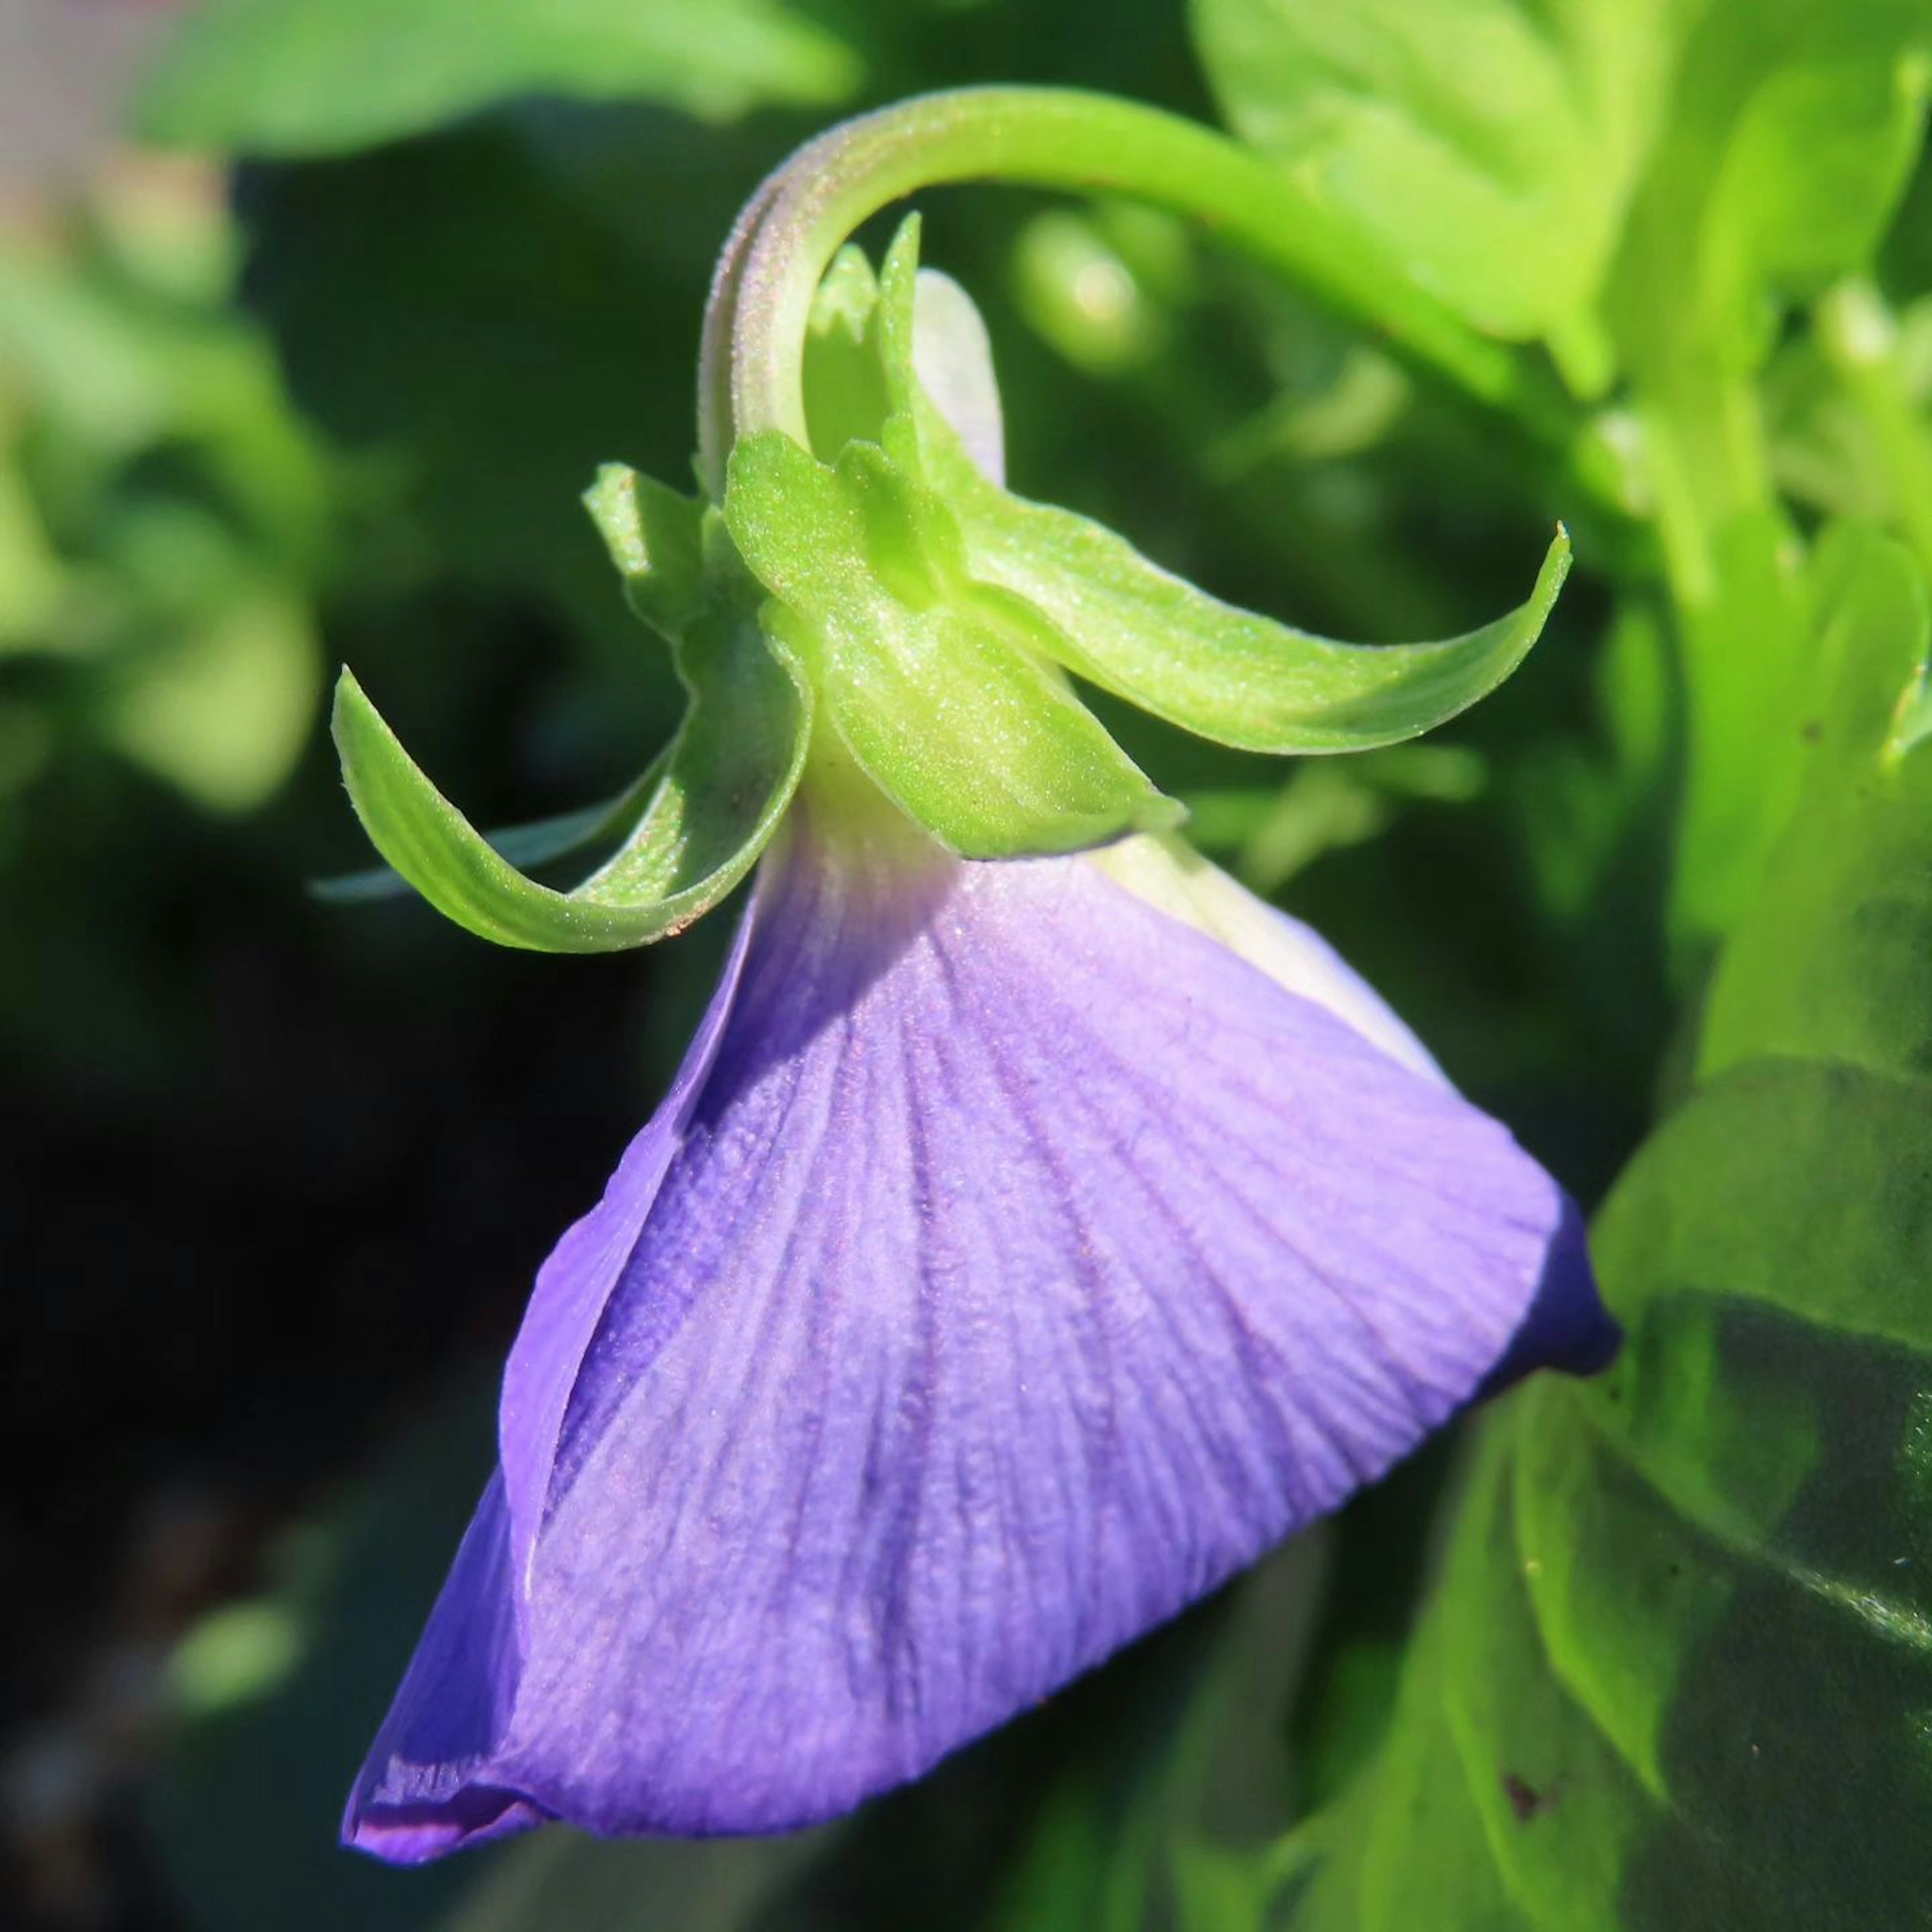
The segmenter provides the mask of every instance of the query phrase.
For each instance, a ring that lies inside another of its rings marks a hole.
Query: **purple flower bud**
[[[543,1268],[503,1385],[500,1462],[348,1807],[346,1841],[402,1863],[560,1817],[597,1832],[757,1833],[806,1825],[921,1772],[1194,1600],[1387,1468],[1474,1396],[1540,1362],[1594,1368],[1614,1347],[1568,1198],[1499,1125],[1460,1098],[1383,1004],[1315,937],[1210,872],[1144,845],[1119,855],[976,864],[850,830],[802,802],[766,863],[720,987],[669,1098]]]

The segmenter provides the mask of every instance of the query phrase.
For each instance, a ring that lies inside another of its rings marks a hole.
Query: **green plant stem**
[[[808,314],[816,287],[839,245],[870,215],[920,188],[986,179],[1138,200],[1199,220],[1219,241],[1276,273],[1484,404],[1509,412],[1546,435],[1567,440],[1574,412],[1546,370],[1516,348],[1481,334],[1412,282],[1400,267],[1307,197],[1289,177],[1227,136],[1172,114],[1094,94],[1028,88],[987,88],[930,94],[847,123],[806,145],[765,182],[740,217],[713,282],[700,374],[700,461],[708,488],[718,490],[732,436],[770,427],[806,440],[800,365]]]
[[[1670,371],[1670,379],[1648,386],[1637,405],[1654,500],[1654,516],[1672,594],[1681,608],[1695,608],[1709,603],[1720,590],[1718,541],[1725,528],[1744,515],[1770,508],[1776,500],[1769,477],[1756,388],[1713,364],[1697,361]]]

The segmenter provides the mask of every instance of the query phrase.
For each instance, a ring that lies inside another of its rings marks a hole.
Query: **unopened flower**
[[[509,943],[580,950],[642,942],[686,924],[758,866],[724,976],[668,1097],[543,1268],[503,1381],[498,1466],[348,1808],[348,1840],[409,1862],[557,1817],[600,1832],[768,1832],[822,1820],[910,1777],[1097,1663],[1375,1478],[1466,1403],[1539,1364],[1589,1370],[1614,1346],[1568,1197],[1502,1127],[1459,1096],[1402,1022],[1313,933],[1256,901],[1160,830],[1178,816],[1077,700],[1067,668],[1214,736],[1271,748],[1334,750],[1411,735],[1489,689],[1528,649],[1562,574],[1561,539],[1528,606],[1470,638],[1382,652],[1328,644],[1215,603],[1083,520],[1009,496],[999,476],[998,406],[976,316],[950,284],[920,284],[903,238],[880,284],[848,257],[820,298],[820,448],[775,429],[740,437],[721,512],[614,472],[594,502],[639,610],[673,640],[694,707],[670,754],[624,801],[517,848],[527,859],[601,830],[619,849],[573,893],[533,884],[431,790],[350,682],[337,713],[351,795],[397,870],[463,923]],[[956,353],[914,362],[914,311]]]

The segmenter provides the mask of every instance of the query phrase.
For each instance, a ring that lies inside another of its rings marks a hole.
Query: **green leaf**
[[[1820,6],[1812,0],[1736,2],[1705,8],[1684,41],[1660,146],[1638,196],[1616,274],[1610,310],[1627,360],[1651,380],[1690,356],[1708,356],[1732,370],[1756,364],[1775,343],[1778,300],[1806,297],[1868,262],[1910,174],[1922,127],[1932,26],[1918,0],[1866,0],[1858,5]]]
[[[1649,602],[1633,598],[1616,610],[1594,650],[1589,699],[1594,730],[1588,742],[1551,737],[1530,744],[1513,763],[1510,782],[1540,904],[1556,924],[1576,932],[1588,927],[1585,945],[1600,949],[1604,916],[1628,926],[1632,911],[1626,882],[1643,824],[1666,810],[1671,784],[1670,645],[1660,614]],[[1640,895],[1647,902],[1658,896],[1658,880],[1645,873]]]
[[[1005,490],[927,393],[926,368],[973,370],[984,357],[983,338],[971,344],[958,306],[965,296],[922,300],[925,272],[914,282],[917,228],[908,222],[895,241],[881,274],[879,329],[897,423],[888,425],[888,442],[943,497],[959,524],[965,569],[977,584],[1013,598],[1034,618],[1036,646],[1071,671],[1193,734],[1241,748],[1280,754],[1360,751],[1419,736],[1480,700],[1514,671],[1539,635],[1570,567],[1570,544],[1559,526],[1528,600],[1506,617],[1465,636],[1438,643],[1364,647],[1318,638],[1223,603],[1144,558],[1122,538],[1074,512],[1028,502]],[[928,348],[921,368],[918,344],[931,314],[946,317],[956,353],[946,364]],[[988,447],[997,452],[998,416],[955,404]]]
[[[1766,414],[1775,471],[1785,488],[1838,513],[1883,520],[1911,542],[1922,566],[1932,568],[1932,427],[1924,411],[1932,338],[1932,301],[1922,298],[1894,314],[1875,285],[1850,278],[1835,285],[1813,307],[1811,332],[1782,351],[1766,374]]]
[[[568,598],[575,628],[588,635],[598,620],[626,656],[634,654],[635,631],[610,596],[609,575],[574,500],[623,424],[625,455],[668,476],[688,458],[688,424],[655,426],[644,403],[656,388],[689,381],[692,320],[666,311],[703,297],[694,263],[679,295],[676,262],[628,248],[605,209],[578,201],[509,128],[495,124],[322,164],[262,167],[251,176],[251,298],[272,328],[277,353],[305,409],[376,476],[394,478],[406,536],[434,544],[436,568],[529,597]],[[712,184],[710,138],[680,126],[657,165],[698,178],[689,194],[720,224],[730,218]]]
[[[820,464],[781,432],[765,431],[740,440],[730,458],[724,518],[745,562],[776,601],[765,616],[768,629],[788,643],[824,702],[826,717],[875,784],[952,850],[984,859],[1074,850],[1177,822],[1181,811],[1158,794],[1031,646],[1034,629],[1022,610],[970,585],[959,568],[958,530],[940,499],[909,479],[874,443],[848,444],[835,469]]]
[[[1828,537],[1812,566],[1816,611],[1811,703],[1799,743],[1804,764],[1782,838],[1755,904],[1738,922],[1712,988],[1700,1045],[1699,1073],[1706,1078],[1766,1052],[1884,1070],[1932,1073],[1932,1015],[1922,941],[1932,927],[1932,830],[1906,802],[1924,782],[1896,728],[1924,703],[1923,658],[1875,676],[1865,648],[1870,637],[1923,640],[1928,635],[1926,583],[1905,552],[1868,530],[1844,526]],[[1844,902],[1856,896],[1857,920],[1843,917]],[[1886,747],[1874,770],[1870,748]]]
[[[1695,1090],[1639,1153],[1599,1219],[1592,1244],[1607,1298],[1628,1328],[1618,1364],[1591,1384],[1539,1378],[1489,1420],[1441,1583],[1409,1659],[1394,1723],[1372,1772],[1304,1840],[1318,1864],[1292,1922],[1305,1928],[1438,1926],[1444,1932],[1797,1924],[1858,1928],[1918,1923],[1932,1889],[1932,1311],[1924,1289],[1932,1204],[1932,762],[1898,747],[1894,719],[1922,697],[1928,624],[1923,584],[1904,551],[1869,533],[1837,532],[1820,550],[1814,640],[1822,699],[1786,837],[1725,952],[1707,1012]]]
[[[1280,162],[1283,172],[1392,253],[1420,284],[1484,328],[1516,340],[1560,329],[1591,305],[1616,243],[1630,189],[1648,146],[1670,52],[1668,0],[1192,0],[1195,38],[1217,97],[1235,129]]]
[[[552,952],[600,952],[639,946],[676,933],[718,903],[746,874],[775,830],[802,772],[810,731],[808,694],[768,648],[748,613],[716,608],[698,622],[679,650],[679,668],[692,701],[641,814],[614,857],[574,890],[563,893],[531,881],[478,832],[422,773],[346,670],[338,687],[333,728],[351,799],[370,838],[392,868],[448,917],[482,937],[509,946]]]
[[[309,610],[274,580],[250,581],[239,574],[233,591],[220,607],[202,614],[170,645],[157,637],[146,652],[103,670],[92,696],[93,722],[104,739],[211,812],[237,814],[256,808],[282,786],[300,758],[314,724],[324,685],[324,670]]]
[[[1778,339],[1785,305],[1867,266],[1909,175],[1922,124],[1932,22],[1921,0],[1868,0],[1860,6],[1820,7],[1804,0],[1708,6],[1688,25],[1664,136],[1635,206],[1606,308],[1617,345],[1638,393],[1642,437],[1678,614],[1682,794],[1670,919],[1678,965],[1694,971],[1750,901],[1803,763],[1810,609],[1800,543],[1773,496],[1764,404],[1754,381]],[[1910,528],[1924,526],[1909,482]],[[1916,447],[1906,453],[1907,473],[1925,460]]]
[[[1806,560],[1780,517],[1741,519],[1726,532],[1718,549],[1720,592],[1714,602],[1679,613],[1680,663],[1692,692],[1685,722],[1672,911],[1677,940],[1700,964],[1712,940],[1728,932],[1760,892],[1766,870],[1808,778],[1830,747],[1841,641],[1858,623],[1862,601],[1892,590],[1895,628],[1912,622],[1900,583],[1913,585],[1910,564],[1870,532],[1846,526]],[[1846,559],[1860,557],[1860,571],[1847,575]],[[1870,559],[1890,558],[1889,568]]]
[[[137,101],[137,124],[146,138],[164,143],[284,157],[343,152],[428,129],[515,95],[546,92],[595,99],[648,99],[716,120],[735,118],[764,104],[827,106],[851,98],[860,85],[863,66],[854,49],[776,0],[710,0],[700,9],[673,0],[205,0],[183,20],[146,81]]]

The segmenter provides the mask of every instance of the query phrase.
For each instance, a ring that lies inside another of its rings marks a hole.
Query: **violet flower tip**
[[[1623,1339],[1623,1329],[1600,1299],[1588,1250],[1584,1216],[1566,1192],[1559,1195],[1559,1211],[1531,1300],[1505,1352],[1472,1399],[1479,1402],[1499,1394],[1536,1370],[1546,1368],[1582,1378],[1593,1376],[1607,1368],[1617,1356]]]

